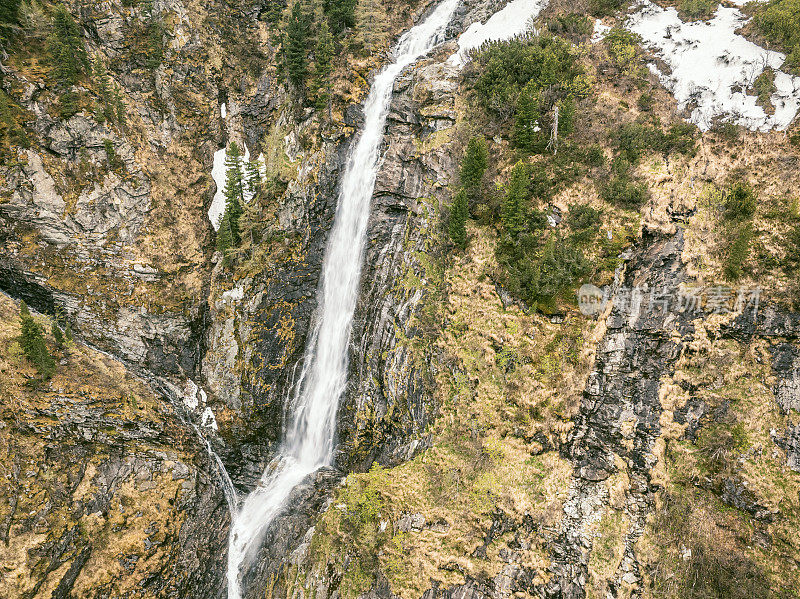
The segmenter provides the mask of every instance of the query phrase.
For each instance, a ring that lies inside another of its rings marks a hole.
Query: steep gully
[[[293,489],[309,475],[332,462],[338,401],[346,385],[347,351],[357,299],[370,203],[377,173],[380,147],[395,79],[402,71],[441,41],[459,0],[445,0],[422,22],[403,35],[393,51],[394,61],[377,74],[365,104],[363,129],[351,151],[341,185],[335,221],[324,259],[318,311],[307,346],[301,373],[294,386],[294,395],[286,406],[284,438],[280,450],[264,472],[258,485],[245,499],[232,521],[228,557],[228,599],[241,599],[243,590],[240,576],[260,544],[264,530],[281,511]]]

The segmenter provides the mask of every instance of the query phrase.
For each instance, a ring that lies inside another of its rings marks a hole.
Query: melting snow
[[[201,417],[201,427],[209,427],[214,430],[218,430],[217,422],[214,414],[210,407],[206,407]]]
[[[226,172],[225,166],[226,156],[226,149],[223,148],[215,152],[213,159],[212,177],[216,184],[216,191],[210,207],[208,211],[208,215],[214,229],[218,230],[221,218],[224,213],[225,207],[224,189]]]
[[[593,34],[591,38],[592,43],[597,43],[601,41],[611,29],[611,27],[607,25],[603,24],[601,19],[595,19]]]
[[[244,291],[242,287],[236,287],[232,289],[223,292],[222,297],[223,300],[232,301],[240,301],[244,295]]]
[[[220,221],[225,211],[225,201],[224,192],[226,176],[226,169],[225,164],[227,157],[226,148],[223,148],[214,153],[212,172],[212,177],[216,184],[217,189],[208,212],[209,218],[216,232],[219,227]],[[266,164],[263,152],[256,160],[261,177],[266,177]],[[240,162],[243,165],[250,160],[249,150],[245,145],[245,152]],[[248,203],[252,198],[252,194],[246,190],[244,199]]]
[[[714,117],[722,116],[751,129],[766,130],[773,128],[784,129],[791,123],[800,107],[800,77],[793,77],[778,70],[785,60],[785,55],[762,48],[735,33],[747,20],[737,8],[719,7],[714,17],[709,21],[681,22],[674,7],[664,9],[646,0],[628,22],[627,27],[642,37],[645,44],[653,49],[670,69],[668,74],[652,63],[649,67],[659,78],[663,85],[673,93],[680,109],[691,108],[690,120],[704,130],[709,130]],[[777,90],[771,99],[775,109],[774,115],[769,115],[756,102],[756,96],[747,94],[746,90],[766,68],[772,68],[776,73],[775,83]]]
[[[197,385],[190,379],[188,379],[185,386],[183,400],[186,406],[191,410],[193,410],[197,408],[199,404],[198,399],[198,393],[199,389]]]
[[[494,14],[484,23],[474,23],[463,33],[458,37],[459,50],[450,57],[448,62],[461,67],[467,62],[469,51],[477,48],[487,41],[507,40],[522,34],[531,29],[532,25],[531,21],[535,18],[546,4],[548,0],[512,0],[501,10]]]

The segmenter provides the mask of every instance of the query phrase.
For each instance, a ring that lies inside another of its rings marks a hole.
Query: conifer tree
[[[466,221],[468,217],[468,199],[465,191],[462,187],[456,194],[451,210],[448,230],[450,237],[454,244],[462,249],[466,248],[467,242]]]
[[[330,77],[333,66],[332,62],[334,49],[333,40],[328,24],[324,21],[320,26],[315,54],[315,72],[316,106],[317,110],[322,111],[327,107],[330,119],[331,84]]]
[[[2,25],[14,25],[18,24],[18,16],[21,0],[0,0],[0,37],[2,34]]]
[[[49,379],[54,373],[56,366],[55,361],[50,354],[46,345],[42,328],[35,320],[31,314],[25,302],[22,302],[20,306],[20,314],[21,334],[19,340],[20,345],[25,355],[34,365],[45,380]]]
[[[530,89],[524,88],[517,99],[516,112],[516,116],[514,126],[514,144],[519,148],[527,152],[534,151],[538,137],[536,129],[540,116],[538,103],[534,95]]]
[[[245,197],[248,201],[244,203],[249,202],[260,193],[263,182],[262,174],[260,168],[260,161],[256,160],[251,160],[244,163],[244,185],[247,192]]]
[[[308,68],[308,59],[310,27],[310,15],[306,14],[300,0],[294,0],[286,28],[286,37],[284,41],[285,47],[284,52],[285,70],[288,80],[299,90],[303,90],[306,80]]]
[[[80,75],[87,66],[87,57],[80,29],[69,11],[62,5],[58,5],[54,11],[53,30],[49,42],[51,57],[54,68],[54,77],[61,86],[68,87],[76,84]]]
[[[242,162],[241,153],[236,143],[232,142],[226,154],[226,180],[224,189],[225,203],[225,211],[221,220],[217,236],[217,247],[225,256],[227,261],[232,252],[240,245],[241,241],[239,226],[239,222],[242,212],[242,206],[245,201],[246,180],[242,168]]]
[[[503,201],[501,217],[504,230],[514,238],[524,231],[526,223],[526,204],[528,199],[530,178],[527,166],[524,162],[520,161],[512,169],[511,177],[505,197]]]
[[[486,141],[484,137],[472,137],[469,141],[462,163],[461,172],[461,185],[471,194],[475,193],[479,190],[483,177],[484,173],[488,165],[488,150]]]
[[[328,19],[332,33],[337,35],[341,33],[346,29],[354,27],[356,23],[355,8],[356,10],[357,0],[323,0],[323,10]]]
[[[60,114],[62,118],[68,118],[77,112],[79,99],[77,94],[70,89],[78,82],[79,76],[84,72],[88,65],[87,56],[80,29],[72,16],[63,5],[58,5],[55,10],[53,21],[53,29],[48,42],[50,57],[53,68],[53,76],[61,89],[60,104]]]

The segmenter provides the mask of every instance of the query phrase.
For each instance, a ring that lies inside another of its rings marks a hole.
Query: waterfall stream
[[[340,188],[336,213],[323,264],[321,284],[318,293],[318,308],[305,353],[303,368],[288,406],[283,441],[277,454],[263,474],[257,486],[245,499],[231,525],[228,558],[228,599],[241,599],[243,590],[241,577],[259,548],[265,529],[282,510],[290,493],[304,478],[332,461],[338,403],[347,383],[347,355],[361,272],[370,204],[379,165],[380,148],[395,79],[402,71],[441,42],[459,0],[443,0],[425,20],[405,33],[398,41],[392,53],[393,62],[385,66],[376,76],[364,106],[364,126],[349,155]]]

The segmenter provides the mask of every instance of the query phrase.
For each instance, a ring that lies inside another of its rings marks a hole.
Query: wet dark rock
[[[512,518],[508,516],[500,509],[496,508],[491,515],[492,521],[482,544],[473,551],[472,557],[483,559],[487,558],[487,550],[490,544],[496,539],[506,533],[517,529],[517,526]]]
[[[757,520],[768,522],[772,521],[775,514],[771,512],[768,508],[760,504],[754,493],[743,484],[743,482],[734,478],[725,478],[721,481],[720,498],[726,504],[748,513]]]
[[[708,405],[701,399],[693,396],[689,398],[684,406],[676,409],[673,413],[673,417],[674,421],[680,424],[686,424],[687,426],[684,433],[686,438],[692,441],[697,440],[697,434],[701,426],[701,421],[708,412]]]
[[[772,358],[772,367],[776,377],[777,383],[774,389],[775,398],[781,410],[785,414],[792,410],[800,411],[800,348],[788,343],[780,343],[769,347]]]

